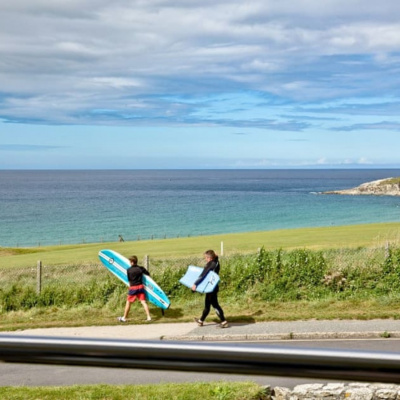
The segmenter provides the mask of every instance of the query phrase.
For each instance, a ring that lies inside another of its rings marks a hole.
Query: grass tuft
[[[266,397],[265,392],[259,385],[249,382],[217,382],[213,383],[168,384],[148,385],[76,385],[68,387],[4,387],[0,388],[0,397],[9,400],[54,400],[58,399],[81,400],[123,400],[127,399],[138,400],[151,400],[155,399],[160,400],[207,400],[211,399],[224,400],[261,400]]]

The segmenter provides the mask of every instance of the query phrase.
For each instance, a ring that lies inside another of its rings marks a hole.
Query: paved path
[[[78,337],[147,340],[182,340],[205,341],[241,341],[301,339],[369,338],[400,337],[400,320],[391,320],[370,320],[366,321],[346,320],[316,321],[318,320],[281,322],[235,323],[224,329],[219,328],[217,324],[211,322],[199,328],[195,323],[154,323],[139,325],[124,324],[108,326],[101,326],[66,328],[33,329],[9,332],[0,332],[3,334]]]

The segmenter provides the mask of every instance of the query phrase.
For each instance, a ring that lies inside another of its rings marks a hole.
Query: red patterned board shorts
[[[141,285],[131,286],[129,288],[127,299],[127,301],[131,303],[135,302],[136,299],[141,300],[139,301],[145,300],[145,295],[144,286],[142,283]]]

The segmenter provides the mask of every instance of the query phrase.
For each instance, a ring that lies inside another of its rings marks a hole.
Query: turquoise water
[[[58,171],[0,171],[0,246],[34,246],[39,245],[110,241],[117,240],[120,234],[127,240],[186,236],[292,228],[400,221],[400,198],[396,197],[320,195],[321,191],[350,188],[368,181],[400,175],[400,170],[380,170],[190,170]]]

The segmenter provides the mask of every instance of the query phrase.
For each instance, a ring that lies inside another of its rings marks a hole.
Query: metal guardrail
[[[294,377],[303,377],[336,380],[353,380],[375,382],[396,383],[400,382],[400,353],[358,351],[354,350],[340,350],[289,348],[275,346],[216,344],[146,341],[112,340],[81,338],[0,335],[0,361],[10,362],[128,368],[189,371]]]

